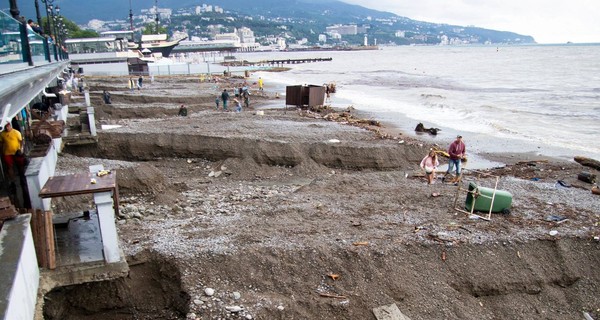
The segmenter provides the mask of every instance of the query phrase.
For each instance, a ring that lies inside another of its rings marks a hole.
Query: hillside
[[[290,30],[285,37],[291,36],[297,40],[305,38],[312,43],[317,43],[318,35],[325,32],[325,27],[336,24],[356,24],[360,26],[367,26],[367,31],[351,36],[344,37],[345,42],[357,44],[362,43],[364,34],[368,35],[369,39],[376,39],[379,44],[391,43],[398,44],[436,44],[440,42],[440,36],[444,35],[458,43],[536,43],[531,36],[517,34],[512,32],[492,30],[474,27],[466,27],[417,21],[391,13],[374,10],[334,0],[301,0],[289,1],[267,0],[255,0],[250,7],[247,1],[237,0],[210,0],[207,4],[221,7],[227,12],[221,17],[215,17],[220,25],[224,25],[229,33],[235,28],[246,26],[256,31],[256,36],[277,35],[278,29]],[[61,13],[79,24],[86,24],[90,19],[109,20],[121,20],[126,23],[129,12],[129,2],[120,0],[89,0],[85,2],[85,8],[81,8],[81,2],[74,0],[55,1],[61,8]],[[206,25],[215,23],[203,21],[193,14],[176,17],[178,13],[188,12],[202,3],[192,0],[162,0],[158,2],[159,7],[174,9],[170,31],[182,31],[182,22],[190,21],[194,25]],[[155,0],[137,0],[132,2],[134,15],[139,15],[142,9],[154,6]],[[21,3],[22,14],[28,17],[35,17],[33,3]],[[402,31],[406,36],[398,37],[398,31]],[[160,22],[169,25],[169,20]]]

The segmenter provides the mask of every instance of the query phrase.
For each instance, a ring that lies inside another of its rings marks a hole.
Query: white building
[[[340,35],[357,35],[358,33],[358,29],[357,25],[332,25],[334,26],[330,26],[326,27],[326,32],[329,33],[334,33],[334,32]]]
[[[322,43],[325,43],[327,40],[327,35],[325,34],[320,34],[318,37],[318,41]]]

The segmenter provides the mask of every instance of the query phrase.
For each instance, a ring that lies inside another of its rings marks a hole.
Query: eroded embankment
[[[109,281],[95,282],[72,286],[57,288],[46,294],[44,306],[44,318],[48,320],[57,319],[65,320],[74,319],[182,319],[188,311],[190,297],[181,287],[181,280],[180,273],[173,261],[160,256],[140,254],[137,261],[130,261],[130,273],[127,277]]]
[[[186,293],[180,296],[190,296],[190,310],[200,319],[226,318],[246,320],[248,315],[255,319],[373,319],[372,308],[394,302],[410,319],[582,319],[582,311],[588,311],[594,318],[600,315],[596,310],[600,307],[597,297],[600,283],[598,244],[583,240],[569,239],[554,241],[534,241],[526,243],[494,243],[486,245],[393,245],[381,247],[374,244],[367,246],[340,245],[335,247],[324,246],[277,249],[251,245],[243,250],[230,253],[197,252],[195,259],[179,260],[175,262],[181,268],[177,272],[160,267],[162,274],[181,273]],[[135,286],[125,283],[133,296],[123,296],[115,286],[81,286],[87,290],[77,289],[64,290],[51,296],[52,309],[97,311],[111,303],[119,310],[130,299],[142,303],[138,310],[163,306],[154,300],[169,299],[160,295],[172,295],[177,290],[148,291],[148,285],[138,281]],[[164,261],[158,261],[144,279],[152,278]],[[215,296],[209,297],[203,293],[205,288],[215,288]],[[242,311],[230,314],[225,307],[240,306]],[[165,319],[159,315],[144,313],[144,319]],[[122,313],[121,319],[137,319],[135,314]],[[330,278],[330,274],[338,275],[337,281]],[[106,293],[116,293],[110,300]]]
[[[146,161],[158,158],[202,158],[214,161],[224,160],[229,158],[252,159],[259,164],[287,166],[294,167],[306,161],[313,161],[319,164],[331,167],[362,169],[372,168],[377,169],[389,169],[406,167],[416,162],[417,153],[409,146],[400,146],[392,144],[365,143],[348,144],[317,142],[292,142],[270,141],[262,139],[211,136],[196,134],[152,133],[117,133],[105,132],[100,134],[99,142],[96,148],[78,147],[69,148],[67,152],[80,156],[136,161]]]

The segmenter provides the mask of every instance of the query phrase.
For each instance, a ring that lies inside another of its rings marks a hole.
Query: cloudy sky
[[[468,25],[504,31],[508,31],[533,36],[538,43],[593,42],[600,42],[600,0],[424,0],[410,1],[388,0],[341,0],[347,3],[356,4],[373,9],[390,12],[416,20],[438,23],[443,23],[467,26]]]

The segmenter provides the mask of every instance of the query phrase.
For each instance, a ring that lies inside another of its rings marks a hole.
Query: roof
[[[163,41],[167,40],[167,34],[159,34],[155,35],[142,35],[141,40],[142,42],[151,41]]]

